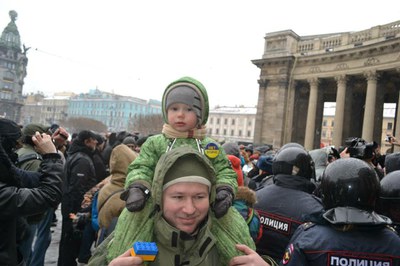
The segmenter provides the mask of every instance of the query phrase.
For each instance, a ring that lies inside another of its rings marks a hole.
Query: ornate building
[[[21,114],[21,108],[23,104],[22,90],[24,83],[24,79],[27,73],[26,68],[28,60],[26,54],[29,49],[24,46],[22,51],[19,32],[15,22],[17,18],[17,14],[14,10],[9,12],[11,21],[8,24],[3,31],[0,40],[0,116],[19,122]]]
[[[321,130],[324,102],[336,102],[336,110],[334,115],[333,140],[333,145],[338,146],[342,145],[345,138],[351,136],[361,137],[368,141],[374,140],[380,143],[382,128],[384,103],[396,103],[399,107],[400,71],[400,20],[386,25],[379,25],[363,31],[328,34],[301,37],[291,30],[270,33],[266,34],[263,58],[251,61],[261,70],[259,82],[259,91],[254,138],[254,144],[272,144],[278,147],[290,141],[301,143],[308,149],[318,148],[321,140]],[[396,127],[400,122],[399,108],[397,108],[393,131],[396,134]]]

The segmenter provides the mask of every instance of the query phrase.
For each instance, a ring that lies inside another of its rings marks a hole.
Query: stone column
[[[268,80],[260,79],[259,81],[258,79],[259,86],[259,90],[257,107],[257,111],[255,124],[254,131],[254,136],[253,143],[259,144],[263,142],[262,141],[263,127],[262,129],[264,114],[266,106],[265,107],[266,92],[268,84]]]
[[[375,71],[371,71],[364,74],[367,80],[367,89],[365,105],[363,124],[362,133],[362,138],[368,142],[373,141],[373,137],[375,117],[376,96],[377,90],[377,82],[378,76]]]
[[[347,79],[345,75],[341,75],[341,76],[334,77],[337,83],[336,106],[335,112],[334,125],[333,134],[334,132],[333,141],[333,145],[338,148],[342,145],[343,130],[344,118],[345,107],[346,91],[346,85]]]
[[[317,109],[318,89],[318,85],[319,83],[318,78],[314,78],[309,80],[308,81],[310,85],[310,92],[309,99],[307,116],[306,131],[305,138],[305,142],[304,146],[306,150],[310,150],[314,149],[315,126],[316,114]]]

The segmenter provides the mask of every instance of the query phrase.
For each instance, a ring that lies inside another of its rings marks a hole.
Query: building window
[[[210,124],[213,124],[213,118],[210,118]]]
[[[252,126],[252,121],[248,121],[248,126]]]
[[[243,136],[242,135],[242,130],[239,130],[238,133],[239,137]]]
[[[224,125],[227,125],[228,123],[228,119],[226,117],[224,120]]]
[[[327,120],[323,120],[323,126],[327,126]]]
[[[251,137],[251,131],[249,129],[247,132],[247,137]]]
[[[387,130],[392,130],[393,124],[392,122],[388,122],[387,125]]]
[[[235,125],[235,119],[232,119],[231,121],[231,125]]]
[[[234,130],[231,130],[231,136],[234,136]]]
[[[223,135],[226,136],[227,132],[227,130],[225,128],[223,131]]]
[[[324,130],[322,130],[322,138],[326,138],[326,131]]]
[[[334,127],[334,120],[331,121],[331,126]]]
[[[217,118],[217,123],[215,124],[219,125],[220,123],[220,118]]]
[[[216,129],[216,133],[218,136],[219,132],[219,129]]]

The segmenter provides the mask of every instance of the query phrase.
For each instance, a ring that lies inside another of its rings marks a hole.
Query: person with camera
[[[350,157],[360,159],[364,161],[370,165],[374,169],[380,180],[384,177],[384,172],[382,168],[378,165],[373,163],[376,158],[379,152],[379,148],[380,148],[378,143],[374,141],[367,143],[364,139],[355,137],[350,137],[345,140],[346,148],[342,151],[341,156],[343,158]]]
[[[1,140],[0,147],[0,207],[1,213],[0,220],[0,260],[2,265],[25,265],[25,259],[18,250],[18,245],[22,237],[27,226],[24,217],[42,213],[51,207],[55,207],[61,202],[61,190],[63,166],[60,155],[57,154],[56,149],[51,139],[51,136],[37,132],[32,136],[32,140],[35,145],[37,151],[42,154],[41,169],[37,172],[30,172],[18,169],[14,164],[18,156],[14,153],[18,140],[21,136],[21,129],[16,123],[8,119],[0,118],[0,136]],[[31,188],[26,188],[27,183],[34,186]]]

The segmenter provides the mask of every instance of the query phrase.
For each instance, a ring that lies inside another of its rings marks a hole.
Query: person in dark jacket
[[[64,169],[65,178],[63,184],[63,195],[61,204],[62,222],[62,229],[59,248],[59,252],[58,265],[73,265],[73,266],[77,265],[76,260],[78,256],[82,239],[82,231],[78,230],[75,230],[70,214],[80,212],[84,194],[91,188],[97,184],[95,167],[93,161],[93,154],[96,148],[97,142],[97,137],[95,133],[87,130],[83,130],[78,135],[71,145],[67,153],[68,154],[66,163]]]
[[[18,139],[21,135],[21,128],[11,120],[0,118],[0,135],[1,139],[0,152],[0,237],[0,261],[1,265],[26,265],[23,257],[17,248],[18,242],[22,239],[24,231],[27,225],[23,217],[34,215],[41,213],[52,207],[56,207],[61,200],[62,164],[61,156],[57,154],[56,149],[49,135],[43,134],[36,132],[32,139],[37,151],[42,154],[42,160],[39,172],[29,172],[16,168],[13,164],[17,156],[13,152]],[[28,182],[33,188],[23,188]]]
[[[315,185],[311,182],[311,178],[315,176],[315,171],[313,162],[307,151],[302,148],[294,146],[286,146],[276,154],[272,163],[272,168],[274,184],[266,186],[256,192],[258,202],[255,205],[255,209],[258,211],[263,229],[263,234],[261,240],[256,244],[258,253],[264,255],[268,255],[278,262],[282,257],[286,247],[292,235],[298,226],[305,222],[305,215],[323,210],[321,200],[311,194],[315,190]]]
[[[362,160],[354,158],[338,159],[328,165],[322,176],[321,183],[322,199],[325,211],[312,216],[312,222],[302,224],[295,232],[286,249],[280,265],[308,265],[312,266],[327,265],[385,265],[389,266],[400,265],[400,238],[393,229],[388,227],[392,222],[389,218],[378,214],[374,211],[376,202],[380,193],[380,185],[378,177],[374,169],[369,164]]]

